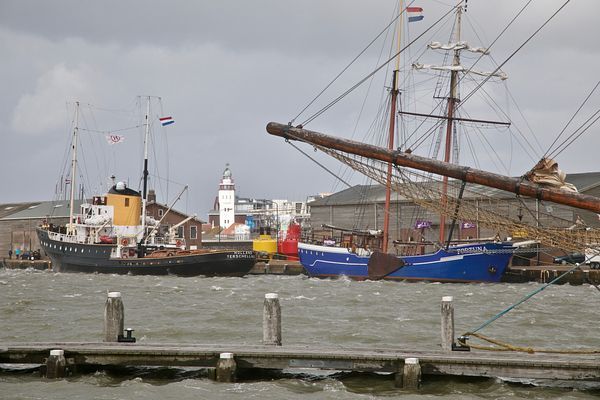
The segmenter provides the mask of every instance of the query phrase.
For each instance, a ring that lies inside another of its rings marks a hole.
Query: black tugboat
[[[142,193],[129,188],[122,182],[116,183],[106,195],[94,197],[90,203],[83,203],[77,215],[73,211],[73,190],[71,196],[69,223],[63,226],[55,226],[46,222],[37,229],[40,245],[52,262],[53,270],[59,272],[78,272],[145,275],[214,276],[245,276],[255,264],[255,254],[251,251],[220,249],[187,249],[184,239],[176,237],[174,226],[168,232],[161,235],[158,228],[160,222],[148,217],[142,218],[146,213],[146,196],[148,169],[148,161],[146,156],[144,162],[144,184]],[[77,163],[77,126],[73,133],[71,182],[75,182],[75,171]],[[146,144],[149,127],[146,122]]]

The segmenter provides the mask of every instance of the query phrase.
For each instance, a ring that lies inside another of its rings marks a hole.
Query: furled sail
[[[430,49],[453,50],[465,50],[476,53],[481,53],[487,55],[490,53],[488,48],[478,47],[471,47],[466,41],[460,41],[462,42],[443,44],[439,42],[433,42],[427,45]]]
[[[529,172],[524,175],[525,179],[538,184],[554,187],[572,192],[577,192],[578,190],[573,184],[566,182],[566,173],[558,168],[558,164],[555,160],[548,158],[542,158]]]
[[[461,65],[447,65],[439,66],[430,64],[426,64],[414,63],[413,68],[418,70],[425,69],[438,70],[453,71],[466,72],[482,76],[492,76],[500,78],[502,80],[508,79],[508,75],[502,71],[490,72],[476,71],[478,70],[468,69]]]

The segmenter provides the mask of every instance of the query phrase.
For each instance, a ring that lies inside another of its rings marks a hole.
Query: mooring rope
[[[459,343],[464,346],[468,346],[475,349],[489,351],[506,351],[525,352],[530,354],[537,353],[571,354],[600,354],[600,349],[565,349],[561,350],[555,349],[539,349],[531,347],[527,347],[517,346],[484,336],[477,333],[471,332],[465,335],[472,336],[493,344],[498,347],[475,345],[466,343],[466,339],[463,337],[459,338]]]
[[[473,334],[484,328],[493,322],[505,315],[512,310],[547,288],[550,285],[558,281],[568,274],[580,268],[580,264],[576,264],[575,266],[552,280],[541,287],[528,294],[512,305],[506,308],[482,324],[470,333]],[[469,336],[466,333],[462,336]]]
[[[575,266],[539,288],[528,294],[512,305],[506,308],[482,324],[473,331],[465,333],[456,340],[463,346],[486,351],[511,351],[533,353],[579,354],[599,354],[600,350],[596,349],[565,349],[561,350],[551,349],[538,349],[531,347],[527,347],[517,346],[494,339],[488,337],[478,333],[477,332],[490,324],[525,302],[548,287],[574,271],[581,268],[581,264],[576,264]],[[477,345],[471,344],[467,344],[467,340],[471,337],[475,337],[493,344],[498,347]],[[596,285],[592,284],[596,289],[600,290]]]

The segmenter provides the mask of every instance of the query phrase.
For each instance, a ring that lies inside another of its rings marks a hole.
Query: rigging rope
[[[600,109],[599,109],[587,120],[585,121],[583,125],[578,128],[574,133],[574,134],[581,129],[583,129],[576,136],[572,137],[570,141],[564,145],[564,147],[554,155],[557,156],[559,155],[569,146],[576,140],[580,137],[590,128],[600,119],[600,116],[598,116],[600,113]],[[588,126],[584,128],[583,126],[589,122],[594,116],[595,118]]]
[[[288,143],[297,150],[301,153],[307,157],[336,178],[350,188],[353,185],[351,185],[319,162],[302,150],[294,144],[292,143],[288,140],[285,141]]]
[[[387,26],[373,39],[367,45],[364,49],[360,51],[358,55],[356,55],[354,59],[351,60],[349,64],[340,71],[329,84],[327,84],[306,106],[288,123],[293,124],[297,118],[301,115],[333,84],[353,63],[370,47],[382,35],[387,32],[390,26],[394,24],[403,14],[406,10],[402,10],[397,16],[393,18]],[[411,4],[416,0],[414,0],[409,4]]]
[[[304,126],[311,122],[318,117],[350,93],[360,86],[371,77],[382,69],[413,44],[431,30],[451,13],[455,9],[462,4],[463,0],[461,0],[458,5],[453,7],[423,32],[381,65],[362,79],[318,111],[304,121],[299,125]]]
[[[567,5],[571,0],[566,0],[564,4],[556,11],[533,33],[503,62],[487,77],[461,101],[457,108],[464,106],[464,103],[484,84],[508,62],[531,40]]]
[[[551,152],[552,148],[556,143],[577,115],[585,105],[590,98],[593,94],[600,84],[600,80],[599,80],[570,119],[564,127],[551,144],[548,149],[544,155],[544,159],[546,157],[554,158],[558,154],[554,155]],[[572,134],[560,144],[557,147],[554,151],[558,151],[562,145],[564,145],[567,140],[572,137],[575,133]]]
[[[516,216],[506,209],[506,197],[497,197],[498,190],[483,189],[478,185],[469,185],[466,190],[469,195],[463,202],[459,210],[457,218],[464,221],[475,221],[479,224],[490,228],[497,232],[503,232],[512,236],[512,232],[519,232],[522,236],[539,241],[549,247],[555,247],[570,251],[581,251],[590,243],[600,243],[600,229],[573,229],[572,220],[563,219],[536,209],[535,214]],[[458,201],[455,197],[459,190],[459,181],[449,180],[448,201],[443,202],[439,201],[444,195],[441,180],[435,180],[427,175],[407,169],[396,168],[392,176],[392,189],[414,203],[431,211],[449,216],[453,216]],[[314,146],[319,149],[379,183],[385,185],[387,181],[387,163],[348,154],[319,146]],[[553,222],[551,227],[546,227],[540,222],[540,218]],[[524,199],[519,199],[519,209],[525,203]],[[536,226],[531,225],[535,220]]]
[[[553,284],[561,279],[565,276],[580,268],[579,263],[572,268],[557,277],[551,281],[545,284],[541,287],[528,294],[512,305],[506,308],[491,318],[486,321],[474,330],[464,334],[463,336],[467,336],[472,335],[476,333],[498,319],[505,315],[512,310],[525,302],[542,291],[546,289],[549,285]]]
[[[493,47],[496,42],[501,38],[508,29],[525,10],[533,0],[529,0],[519,11],[513,18],[504,28],[500,33],[492,42],[487,48],[488,50]],[[509,60],[507,60],[499,66],[477,87],[468,95],[461,101],[464,102],[476,91],[496,73]],[[459,80],[458,85],[464,79],[478,62],[486,55],[482,53],[478,58],[465,73]],[[509,56],[512,57],[516,52]]]

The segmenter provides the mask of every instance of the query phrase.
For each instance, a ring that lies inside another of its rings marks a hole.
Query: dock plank
[[[314,369],[396,373],[407,358],[418,358],[424,374],[441,375],[545,379],[600,381],[600,355],[574,355],[536,354],[474,351],[464,352],[423,351],[400,349],[380,349],[329,347],[202,344],[165,344],[66,342],[62,343],[0,343],[0,363],[26,363],[43,364],[51,349],[62,349],[69,362],[77,365],[100,366],[112,365],[121,366],[150,366],[211,368],[216,366],[220,353],[233,352],[239,369],[279,369],[310,368]]]

